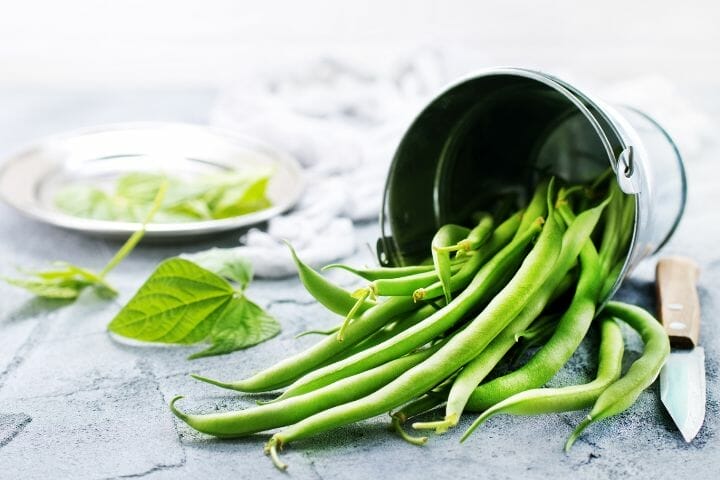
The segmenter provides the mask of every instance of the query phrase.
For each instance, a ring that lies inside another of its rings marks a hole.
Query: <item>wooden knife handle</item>
[[[696,284],[699,274],[699,268],[694,261],[686,257],[667,257],[658,261],[656,269],[656,282],[659,314],[663,325],[670,339],[671,345],[678,348],[692,348],[698,344],[700,329],[700,307]]]

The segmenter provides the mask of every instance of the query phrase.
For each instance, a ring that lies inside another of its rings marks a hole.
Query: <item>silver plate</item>
[[[140,171],[164,171],[183,176],[189,176],[235,170],[243,167],[274,166],[274,173],[269,183],[267,194],[272,203],[272,207],[244,215],[225,219],[177,223],[152,223],[147,226],[147,238],[172,238],[197,236],[244,227],[265,221],[291,208],[298,201],[303,189],[303,180],[300,166],[294,158],[253,139],[236,135],[213,127],[175,123],[133,123],[98,127],[50,137],[8,158],[0,168],[0,198],[24,214],[44,222],[64,228],[106,237],[125,238],[140,227],[140,223],[80,218],[63,213],[54,204],[53,200],[58,190],[71,183],[86,182],[105,184],[124,173]]]

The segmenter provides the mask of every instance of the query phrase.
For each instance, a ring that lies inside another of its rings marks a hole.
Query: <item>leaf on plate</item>
[[[167,176],[157,173],[135,172],[124,175],[118,178],[115,189],[116,195],[127,199],[131,199],[133,203],[152,203],[163,183],[167,181]]]
[[[155,222],[182,222],[226,218],[252,212],[269,207],[271,203],[266,196],[267,185],[272,173],[271,169],[249,169],[244,171],[228,172],[189,179],[169,176],[161,173],[133,172],[120,176],[110,191],[85,183],[66,186],[55,195],[55,205],[65,213],[84,218],[140,222],[147,214],[164,181],[168,186],[163,206],[155,218]]]
[[[269,181],[269,176],[254,178],[250,181],[240,182],[227,188],[213,205],[212,210],[214,218],[226,218],[245,214],[269,207],[271,204],[266,195],[267,185]]]

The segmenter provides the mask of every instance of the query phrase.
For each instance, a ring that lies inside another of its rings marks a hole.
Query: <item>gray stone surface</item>
[[[189,361],[185,359],[194,348],[137,347],[117,342],[104,333],[108,322],[160,259],[185,251],[234,244],[237,232],[200,242],[180,245],[143,245],[110,276],[122,294],[118,300],[104,303],[89,293],[72,305],[40,300],[0,283],[0,478],[282,478],[260,451],[266,434],[240,440],[220,441],[198,433],[175,420],[165,405],[172,396],[184,393],[183,408],[195,411],[214,411],[251,406],[252,400],[189,379],[191,371],[222,378],[242,377],[314,342],[312,338],[294,339],[294,335],[309,327],[328,327],[337,319],[313,303],[295,279],[253,283],[249,295],[272,312],[284,326],[281,335],[255,348],[226,356]],[[567,456],[561,450],[562,441],[584,414],[576,413],[538,417],[497,417],[484,426],[462,447],[457,440],[472,418],[463,418],[460,428],[419,448],[407,445],[386,431],[386,419],[381,417],[293,444],[283,454],[292,478],[544,478],[548,477],[597,478],[716,478],[720,446],[716,439],[720,426],[718,301],[720,262],[717,246],[720,236],[719,148],[715,144],[699,156],[687,159],[691,188],[687,214],[667,252],[693,254],[704,268],[699,286],[705,322],[702,331],[708,370],[708,416],[697,440],[686,446],[657,400],[656,386],[643,393],[635,406],[623,415],[593,427]],[[214,95],[211,91],[181,91],[62,92],[0,91],[0,154],[5,154],[39,135],[95,123],[141,119],[203,120]],[[0,205],[0,275],[13,275],[15,265],[34,267],[59,258],[91,267],[100,267],[118,244],[59,230],[23,218]],[[617,294],[621,298],[653,308],[652,260],[645,262]],[[591,375],[595,339],[591,338],[552,383],[578,382]],[[720,101],[714,91],[693,93],[715,120],[720,119]],[[370,223],[359,228],[361,242],[374,240],[378,227]],[[372,262],[366,249],[360,248],[353,262]],[[627,361],[637,355],[641,347],[632,338]],[[347,285],[349,277],[336,277]]]

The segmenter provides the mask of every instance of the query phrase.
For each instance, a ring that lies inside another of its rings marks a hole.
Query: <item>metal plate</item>
[[[212,127],[177,123],[134,123],[98,127],[47,138],[7,159],[0,168],[0,198],[24,214],[44,222],[64,228],[106,237],[123,238],[140,228],[140,223],[80,218],[66,214],[56,207],[53,200],[58,190],[71,183],[107,184],[124,173],[143,171],[152,172],[163,171],[182,177],[233,171],[242,167],[273,166],[274,173],[268,185],[267,195],[273,205],[269,208],[232,218],[179,223],[152,223],[147,226],[147,238],[173,238],[198,236],[244,227],[265,221],[291,208],[300,197],[303,187],[301,168],[295,159],[260,142]]]

